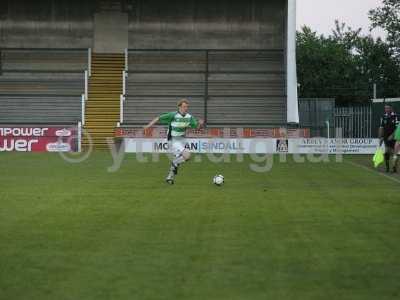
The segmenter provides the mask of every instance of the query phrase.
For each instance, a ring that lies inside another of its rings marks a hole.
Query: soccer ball
[[[216,175],[215,177],[214,175],[213,182],[214,184],[218,186],[219,186],[223,185],[224,181],[224,176],[222,175]]]

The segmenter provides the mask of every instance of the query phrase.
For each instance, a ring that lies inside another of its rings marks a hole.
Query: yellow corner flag
[[[381,164],[384,162],[384,151],[381,146],[376,151],[373,157],[373,159],[374,167],[376,168]]]

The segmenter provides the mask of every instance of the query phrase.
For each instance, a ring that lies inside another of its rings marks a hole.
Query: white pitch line
[[[400,184],[400,180],[398,179],[383,173],[377,172],[370,168],[369,168],[366,166],[350,161],[346,161],[346,163],[347,163],[354,166],[370,171],[372,173],[382,176],[395,182]]]

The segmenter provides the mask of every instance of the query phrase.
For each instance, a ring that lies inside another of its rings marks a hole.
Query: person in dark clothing
[[[385,105],[385,112],[381,119],[379,131],[380,145],[385,144],[385,156],[386,172],[390,172],[390,160],[392,155],[393,155],[396,142],[394,138],[395,131],[399,121],[397,114],[394,112],[393,108],[389,105]],[[392,171],[397,173],[396,164],[397,166],[397,161],[395,161]],[[397,160],[397,155],[395,159]]]

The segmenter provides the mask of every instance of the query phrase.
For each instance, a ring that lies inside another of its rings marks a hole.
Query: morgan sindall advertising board
[[[217,139],[197,139],[189,138],[185,140],[185,148],[194,153],[226,153],[230,154],[243,153],[251,154],[264,153],[312,154],[373,154],[380,143],[378,139],[337,139],[315,138],[285,139],[248,139],[244,138],[232,139],[223,138]],[[165,153],[169,152],[169,144],[166,139],[148,138],[124,138],[125,148],[125,152],[134,153]]]

